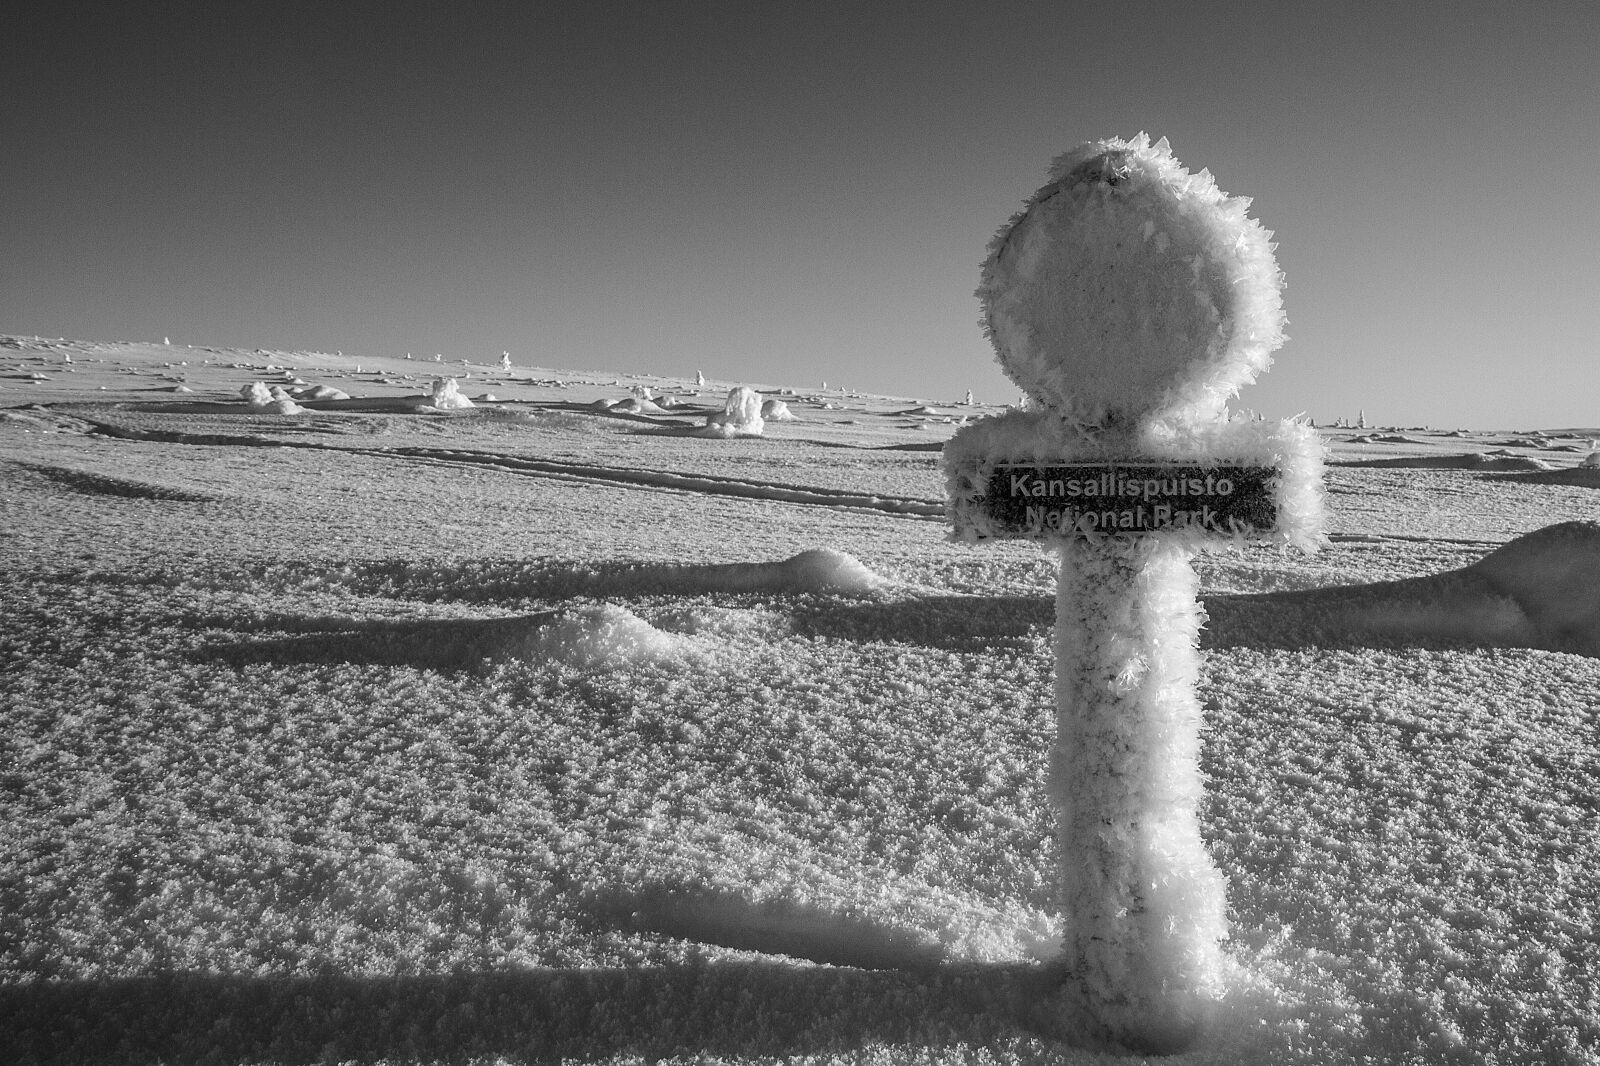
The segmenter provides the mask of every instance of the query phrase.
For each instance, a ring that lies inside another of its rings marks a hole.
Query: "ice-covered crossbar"
[[[1281,283],[1268,233],[1246,215],[1247,200],[1226,197],[1205,171],[1192,175],[1173,159],[1167,143],[1142,136],[1084,144],[1054,162],[1049,181],[994,238],[978,290],[999,362],[1037,405],[976,423],[959,432],[944,449],[950,515],[960,541],[1019,536],[1049,543],[1060,556],[1056,621],[1058,735],[1051,755],[1049,791],[1060,812],[1061,888],[1067,931],[1063,955],[1062,1012],[1092,1018],[1104,1037],[1138,1051],[1177,1051],[1194,1041],[1220,993],[1220,942],[1226,935],[1224,882],[1203,848],[1196,812],[1204,790],[1199,768],[1198,633],[1203,618],[1191,557],[1210,547],[1261,541],[1313,551],[1322,543],[1321,446],[1312,428],[1292,423],[1228,422],[1226,401],[1266,367],[1283,338]]]

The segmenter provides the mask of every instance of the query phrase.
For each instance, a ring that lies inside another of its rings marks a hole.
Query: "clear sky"
[[[1235,402],[1272,416],[1356,417],[1387,425],[1525,428],[1600,425],[1600,45],[1600,5],[1592,2],[1011,2],[1007,0],[441,3],[79,4],[58,1],[7,14],[0,54],[0,332],[217,345],[496,359],[506,349],[520,365],[678,374],[935,398],[1015,401],[977,324],[976,282],[987,242],[1068,146],[1104,136],[1164,135],[1189,168],[1207,167],[1277,235],[1291,335],[1270,373]]]

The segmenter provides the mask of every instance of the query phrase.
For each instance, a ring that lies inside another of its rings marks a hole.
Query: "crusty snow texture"
[[[1169,1052],[1184,1048],[1198,1035],[1223,987],[1219,941],[1226,936],[1224,881],[1204,851],[1196,811],[1205,791],[1199,769],[1201,711],[1194,692],[1200,676],[1196,646],[1202,615],[1188,537],[1159,534],[1111,545],[1063,539],[1055,627],[1057,654],[1057,735],[1052,754],[1049,794],[1061,813],[1062,897],[1068,929],[1064,962],[1074,978],[1065,994],[1085,997],[1083,1005],[1113,1041],[1138,1050]]]

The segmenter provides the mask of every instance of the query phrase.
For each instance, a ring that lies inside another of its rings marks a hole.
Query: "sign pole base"
[[[1199,767],[1201,710],[1193,691],[1199,675],[1198,632],[1203,619],[1193,567],[1193,539],[1180,534],[1160,533],[1137,538],[1059,539],[1055,545],[1061,562],[1057,601],[1057,737],[1051,760],[1050,793],[1060,813],[1061,891],[1067,924],[1064,993],[1102,1028],[1106,1038],[1138,1052],[1179,1052],[1201,1034],[1222,986],[1220,940],[1226,937],[1225,882],[1203,848],[1196,811],[1204,790]]]

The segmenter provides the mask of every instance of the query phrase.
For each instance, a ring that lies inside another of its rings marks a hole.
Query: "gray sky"
[[[506,349],[520,365],[650,372],[933,397],[1014,401],[978,326],[974,291],[987,240],[1044,178],[1049,159],[1081,140],[1150,132],[1192,169],[1206,167],[1277,236],[1291,334],[1272,371],[1235,402],[1271,416],[1367,417],[1383,424],[1517,428],[1600,425],[1594,321],[1600,286],[1600,5],[1582,2],[1333,3],[691,2],[38,5],[12,22],[1,60],[0,331],[75,337],[495,359]]]

